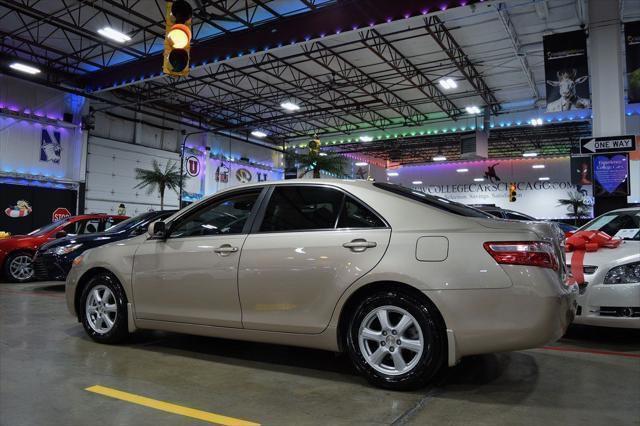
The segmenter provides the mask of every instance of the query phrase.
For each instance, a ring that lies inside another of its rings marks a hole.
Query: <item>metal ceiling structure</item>
[[[5,68],[8,60],[20,59],[44,68],[42,83],[87,94],[94,101],[104,100],[109,107],[116,105],[161,117],[171,117],[217,131],[247,136],[255,128],[268,134],[267,142],[275,144],[307,139],[313,134],[328,137],[380,132],[468,120],[464,107],[474,105],[489,109],[494,117],[512,111],[539,109],[545,91],[542,46],[542,34],[576,30],[584,21],[583,0],[432,0],[391,2],[387,0],[189,0],[194,8],[192,66],[189,77],[176,79],[161,74],[165,0],[0,0],[0,72],[22,77]],[[95,31],[106,25],[128,34],[132,40],[124,45],[103,38]],[[458,82],[456,90],[446,91],[437,82],[445,76]],[[285,112],[279,104],[292,100],[302,107],[296,113]],[[637,9],[625,2],[625,13],[638,13]]]

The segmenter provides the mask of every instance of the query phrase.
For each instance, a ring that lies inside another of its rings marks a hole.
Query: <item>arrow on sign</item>
[[[591,139],[590,141],[583,145],[584,148],[592,152],[596,152],[595,143],[595,139]]]

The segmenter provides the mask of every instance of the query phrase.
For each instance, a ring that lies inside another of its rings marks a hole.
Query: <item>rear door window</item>
[[[386,227],[385,223],[378,217],[378,215],[358,201],[349,196],[347,196],[338,221],[338,228],[381,228]]]
[[[300,231],[330,229],[334,229],[343,200],[344,194],[340,191],[330,187],[302,185],[298,186],[282,185],[284,186],[276,186],[271,196],[265,212],[264,218],[260,227],[260,232]]]

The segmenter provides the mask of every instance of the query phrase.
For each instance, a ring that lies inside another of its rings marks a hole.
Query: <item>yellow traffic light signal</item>
[[[167,1],[165,27],[166,31],[165,33],[163,73],[174,76],[187,76],[189,71],[190,51],[190,45],[192,37],[191,26],[192,8],[186,0],[177,0],[173,1]]]
[[[517,187],[516,183],[510,183],[509,186],[509,202],[514,202],[516,201],[517,193]]]

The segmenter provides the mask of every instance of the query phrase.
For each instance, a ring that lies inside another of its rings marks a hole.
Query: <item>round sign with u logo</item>
[[[200,164],[198,158],[195,156],[190,156],[185,160],[186,166],[186,171],[189,176],[195,177],[199,175],[200,171]]]

